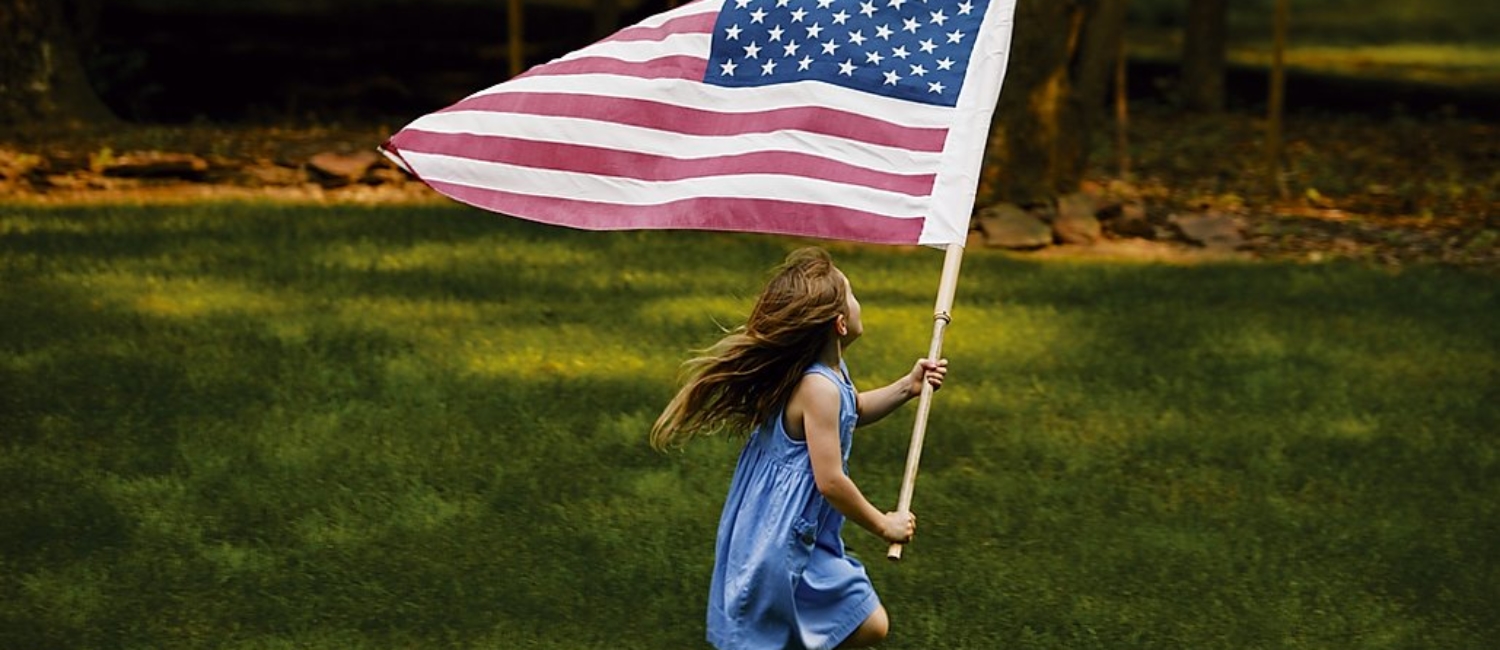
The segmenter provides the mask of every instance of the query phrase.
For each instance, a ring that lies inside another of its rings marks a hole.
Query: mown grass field
[[[0,208],[0,602],[0,648],[328,648],[699,648],[715,522],[737,447],[714,439],[665,456],[647,448],[646,431],[671,392],[678,362],[741,318],[767,269],[798,242],[773,237],[678,233],[586,233],[548,228],[451,207],[376,208],[206,204],[170,207]],[[880,542],[851,527],[845,539],[865,559],[895,622],[890,648],[1486,648],[1500,637],[1500,306],[1493,274],[1429,267],[1391,271],[1356,265],[1035,263],[970,251],[946,348],[954,369],[936,404],[914,505],[923,526],[901,564],[886,563]],[[940,253],[830,244],[864,301],[867,334],[849,357],[857,381],[869,387],[895,377],[926,349]],[[876,503],[895,503],[913,408],[857,436],[851,471]]]

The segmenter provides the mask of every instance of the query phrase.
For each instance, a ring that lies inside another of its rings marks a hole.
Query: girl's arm
[[[803,431],[808,448],[816,485],[827,501],[848,519],[888,542],[904,544],[914,535],[915,519],[910,513],[883,512],[871,504],[854,482],[844,473],[839,434],[839,389],[828,378],[817,375],[809,375],[803,378],[795,390],[788,409],[789,414],[800,411]]]
[[[857,404],[859,417],[858,426],[863,426],[877,422],[911,399],[920,396],[924,380],[936,390],[941,387],[947,371],[947,359],[941,359],[935,362],[927,359],[920,359],[914,366],[911,372],[887,386],[862,392],[858,395]]]

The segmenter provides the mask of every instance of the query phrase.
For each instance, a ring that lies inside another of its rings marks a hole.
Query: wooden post
[[[523,0],[508,0],[508,44],[510,77],[517,77],[525,70],[524,59],[525,46],[523,24],[524,19],[523,10]]]
[[[1117,159],[1118,175],[1122,181],[1128,181],[1130,176],[1131,160],[1128,144],[1128,125],[1129,121],[1128,98],[1128,78],[1127,67],[1128,51],[1126,35],[1122,29],[1115,69],[1114,88],[1114,103],[1116,123],[1115,151]]]
[[[947,326],[951,321],[951,311],[956,291],[963,250],[963,243],[948,244],[934,312],[934,328],[928,358],[936,360],[941,358],[944,334]],[[896,511],[909,514],[924,439],[934,391],[931,385],[924,382],[914,425]],[[901,559],[903,544],[892,544],[888,550],[888,558],[894,561]]]
[[[1273,53],[1271,67],[1265,157],[1268,188],[1282,199],[1287,199],[1288,191],[1281,173],[1281,163],[1283,144],[1285,89],[1285,50],[1287,46],[1289,14],[1289,0],[1277,0],[1274,11],[1273,32]]]

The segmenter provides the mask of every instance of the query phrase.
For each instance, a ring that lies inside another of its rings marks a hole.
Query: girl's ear
[[[839,336],[846,336],[848,333],[846,318],[842,313],[836,317],[835,326],[835,330]]]

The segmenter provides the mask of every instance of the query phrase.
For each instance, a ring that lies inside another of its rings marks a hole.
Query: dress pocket
[[[817,539],[818,527],[816,523],[798,516],[794,521],[790,531],[789,550],[789,567],[794,574],[800,574],[805,568]]]

